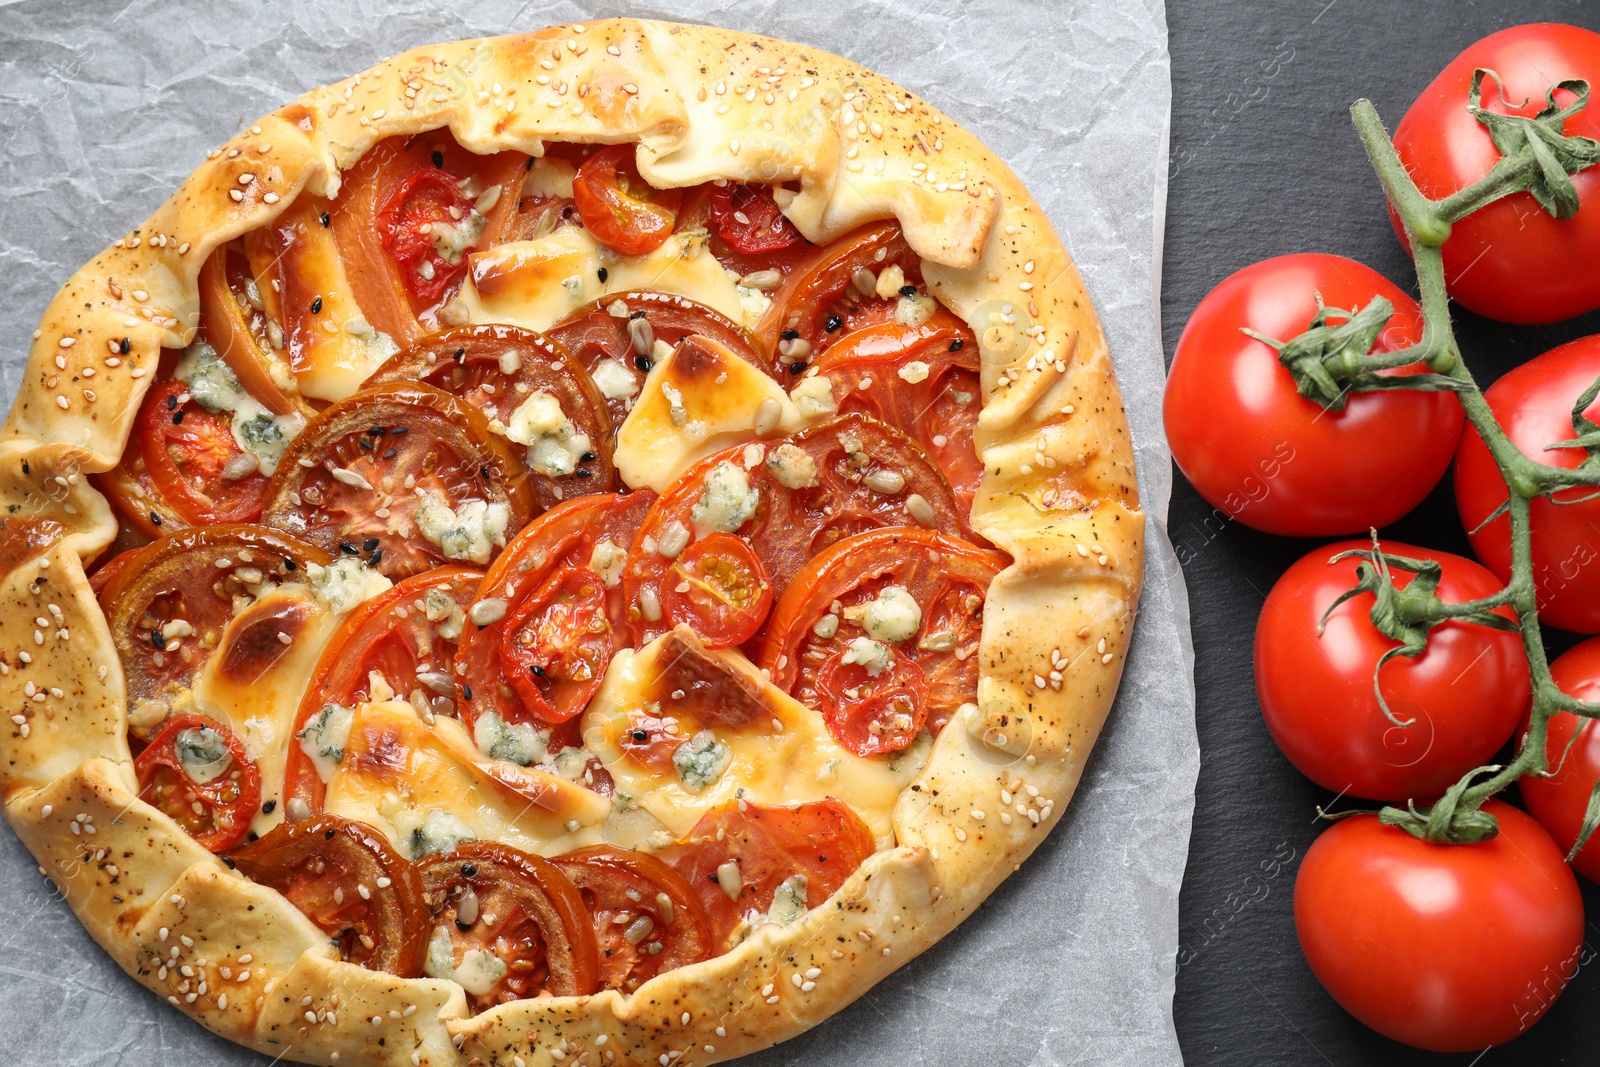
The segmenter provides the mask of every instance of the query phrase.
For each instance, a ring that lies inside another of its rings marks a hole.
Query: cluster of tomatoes
[[[397,740],[383,753],[304,742],[334,710],[408,698],[426,723],[447,716],[471,729],[487,716],[550,753],[579,752],[583,787],[610,796],[615,784],[579,731],[614,655],[672,633],[689,652],[657,680],[665,718],[640,719],[624,734],[623,757],[670,773],[690,725],[734,728],[770,721],[751,683],[707,652],[738,648],[780,688],[820,714],[834,740],[857,757],[891,757],[975,698],[983,597],[1004,557],[975,543],[966,519],[981,470],[972,439],[981,404],[975,339],[948,311],[896,316],[904,299],[925,301],[918,261],[893,223],[871,224],[824,247],[809,244],[779,211],[771,188],[729,183],[656,191],[638,176],[631,147],[550,147],[574,172],[571,199],[527,191],[522,154],[472,157],[442,132],[383,142],[347,174],[337,201],[299,201],[276,223],[216,250],[201,274],[202,316],[195,348],[164,356],[120,466],[98,478],[123,518],[116,552],[91,575],[124,667],[141,794],[229,864],[282,892],[338,944],[346,960],[401,975],[455,973],[478,1007],[534,995],[633,989],[655,974],[724,952],[751,913],[766,913],[786,885],[799,908],[825,900],[877,846],[864,821],[840,799],[771,808],[742,800],[710,808],[687,835],[652,853],[600,844],[546,859],[491,841],[399,849],[380,831],[329,811],[326,758],[364,763],[403,792],[410,762]],[[688,297],[645,289],[609,293],[540,332],[509,325],[448,325],[439,314],[462,288],[473,252],[578,226],[617,257],[645,255],[682,230],[699,230],[722,267],[770,293],[771,311],[752,332]],[[741,359],[789,391],[808,374],[824,374],[822,419],[783,437],[772,427],[693,463],[660,492],[624,486],[614,461],[618,432],[665,344],[685,379],[714,390]],[[282,370],[306,371],[344,295],[318,274],[317,246],[335,250],[361,319],[400,346],[353,394],[326,404],[286,384]],[[197,686],[268,686],[306,640],[322,645],[283,745],[281,791],[228,714],[196,711]],[[915,604],[917,641],[899,637],[889,666],[859,662],[850,652],[865,610],[886,587]],[[564,423],[553,467],[509,437],[523,405],[546,397]],[[357,589],[329,634],[304,592],[342,565],[347,575],[382,574],[381,590]],[[550,801],[488,749],[465,754],[522,803]],[[701,515],[718,479],[734,479],[735,518]],[[272,464],[249,438],[282,436]]]
[[[1424,314],[1415,300],[1362,264],[1331,255],[1300,253],[1257,263],[1227,278],[1198,305],[1177,346],[1165,398],[1166,426],[1177,464],[1219,512],[1263,531],[1297,538],[1363,534],[1413,510],[1452,466],[1456,504],[1477,560],[1391,541],[1381,542],[1395,589],[1437,580],[1436,597],[1454,605],[1494,595],[1513,577],[1512,540],[1502,471],[1451,391],[1353,392],[1338,411],[1303,398],[1268,338],[1287,341],[1317,322],[1338,321],[1382,298],[1395,307],[1371,351],[1396,352],[1422,340]],[[1498,821],[1498,835],[1477,844],[1431,844],[1368,813],[1335,821],[1307,852],[1296,881],[1296,924],[1307,961],[1334,998],[1362,1022],[1400,1041],[1439,1051],[1474,1051],[1512,1039],[1540,1017],[1577,969],[1585,925],[1581,895],[1563,854],[1575,844],[1600,771],[1600,736],[1589,721],[1563,711],[1548,724],[1548,773],[1517,783],[1525,811],[1494,799],[1483,808]],[[1456,618],[1433,627],[1420,655],[1401,655],[1374,622],[1372,590],[1341,600],[1358,582],[1358,552],[1374,567],[1373,542],[1351,541],[1317,547],[1287,571],[1267,597],[1254,639],[1257,692],[1268,730],[1295,768],[1341,797],[1426,806],[1525,731],[1530,707],[1530,668],[1510,608],[1499,608],[1506,628]],[[1483,178],[1501,157],[1489,131],[1466,106],[1475,70],[1485,70],[1485,109],[1533,117],[1551,100],[1565,107],[1600,79],[1600,35],[1570,26],[1533,25],[1502,31],[1468,48],[1424,92],[1395,131],[1394,147],[1422,194],[1440,200]],[[1553,323],[1600,307],[1600,171],[1573,174],[1581,210],[1559,221],[1523,192],[1496,201],[1455,223],[1441,250],[1450,297],[1471,310],[1508,323]],[[1539,463],[1572,469],[1589,458],[1575,440],[1600,410],[1582,400],[1600,376],[1600,335],[1549,351],[1505,375],[1483,394],[1495,418],[1518,450]],[[1532,571],[1540,620],[1577,633],[1600,634],[1600,498],[1574,487],[1531,502]],[[1585,700],[1600,694],[1599,637],[1558,658],[1550,673],[1566,694]],[[1567,136],[1600,137],[1600,113],[1591,103],[1564,120]],[[1570,867],[1600,881],[1600,844],[1579,850]]]

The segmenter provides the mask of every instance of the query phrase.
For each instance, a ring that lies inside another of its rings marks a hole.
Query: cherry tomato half
[[[1342,411],[1330,412],[1297,394],[1292,377],[1270,346],[1240,332],[1243,327],[1284,342],[1307,329],[1316,311],[1316,293],[1330,306],[1350,310],[1383,296],[1395,306],[1395,315],[1376,342],[1377,351],[1394,351],[1419,341],[1422,315],[1416,302],[1370,268],[1339,256],[1298,253],[1258,262],[1230,276],[1202,300],[1187,324],[1175,352],[1164,399],[1165,425],[1177,465],[1204,498],[1227,515],[1264,532],[1293,536],[1355,534],[1393,522],[1416,507],[1446,471],[1465,416],[1453,394],[1395,391],[1353,394]]]
[[[1482,808],[1499,819],[1499,835],[1487,842],[1470,845],[1432,845],[1365,814],[1345,818],[1326,829],[1305,854],[1295,884],[1295,923],[1304,955],[1318,979],[1339,1004],[1370,1028],[1412,1046],[1442,1052],[1474,1052],[1512,1039],[1538,1020],[1577,970],[1585,925],[1579,885],[1548,835],[1532,818],[1502,802],[1491,801]]]
[[[667,624],[687,624],[712,648],[738,646],[753,637],[765,620],[773,599],[772,587],[758,556],[747,542],[729,534],[714,532],[694,542],[673,560],[662,586],[661,603]]]
[[[224,851],[243,839],[260,802],[261,782],[259,769],[246,753],[243,743],[225,725],[200,714],[183,714],[170,719],[143,750],[135,762],[141,798],[169,816],[204,847],[214,852]]]
[[[1560,468],[1575,468],[1586,455],[1582,449],[1547,447],[1575,437],[1571,407],[1600,374],[1600,334],[1562,345],[1510,371],[1484,392],[1485,399],[1510,440],[1534,461]],[[1530,502],[1532,566],[1540,620],[1564,629],[1584,633],[1600,633],[1600,542],[1596,538],[1600,504],[1588,489],[1573,488]],[[1504,515],[1485,521],[1507,499],[1507,490],[1499,469],[1475,430],[1462,436],[1454,473],[1457,508],[1475,554],[1502,582],[1510,579],[1512,561],[1509,518]],[[1589,419],[1600,419],[1600,402],[1584,411]]]
[[[1447,621],[1431,631],[1426,652],[1417,658],[1395,657],[1381,668],[1382,691],[1393,715],[1408,726],[1397,726],[1383,714],[1373,690],[1373,672],[1380,657],[1399,644],[1379,633],[1369,618],[1375,597],[1363,593],[1334,609],[1320,635],[1317,628],[1330,605],[1356,582],[1357,559],[1327,562],[1343,550],[1370,548],[1369,542],[1348,541],[1316,549],[1294,564],[1271,590],[1262,609],[1255,636],[1255,680],[1261,708],[1272,737],[1296,768],[1325,788],[1358,797],[1397,801],[1435,798],[1468,771],[1488,761],[1513,732],[1529,698],[1527,664],[1519,635],[1463,621]],[[1456,555],[1394,542],[1382,543],[1386,553],[1441,562],[1444,570],[1437,594],[1446,602],[1457,603],[1497,593],[1501,585],[1484,567]],[[1396,584],[1404,588],[1413,580],[1409,572],[1392,571]]]
[[[1407,170],[1425,196],[1443,199],[1482,178],[1502,158],[1488,131],[1468,110],[1470,85],[1476,68],[1494,70],[1503,84],[1503,91],[1488,77],[1482,82],[1482,106],[1491,112],[1532,116],[1545,106],[1545,93],[1559,81],[1578,78],[1600,87],[1600,34],[1573,26],[1545,23],[1507,28],[1474,43],[1456,57],[1420,95],[1395,130],[1394,144]],[[1600,307],[1600,171],[1590,168],[1572,176],[1581,208],[1572,219],[1555,220],[1526,191],[1507,196],[1454,223],[1442,252],[1449,293],[1454,300],[1481,314],[1505,322],[1535,324],[1560,321]],[[1589,105],[1564,121],[1564,134],[1600,139],[1600,115],[1592,98]],[[1558,106],[1570,104],[1573,94],[1564,90],[1555,95]],[[1405,238],[1397,216],[1390,213],[1398,234]]]
[[[673,232],[682,198],[680,190],[657,190],[644,181],[637,170],[634,145],[613,145],[596,151],[584,161],[573,181],[573,197],[584,225],[599,242],[622,255],[642,255],[659,248]]]

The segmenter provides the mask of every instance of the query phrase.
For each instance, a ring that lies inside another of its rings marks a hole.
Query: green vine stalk
[[[1506,514],[1511,527],[1512,578],[1497,594],[1453,605],[1433,595],[1437,580],[1421,562],[1383,553],[1376,540],[1358,570],[1359,583],[1340,600],[1368,591],[1376,597],[1371,617],[1378,630],[1401,644],[1378,665],[1397,655],[1420,656],[1431,628],[1449,619],[1518,630],[1529,666],[1532,699],[1529,725],[1514,758],[1508,764],[1479,767],[1466,774],[1431,806],[1384,807],[1379,819],[1433,843],[1465,844],[1490,839],[1499,830],[1493,816],[1480,810],[1484,802],[1522,776],[1547,773],[1547,725],[1559,711],[1600,719],[1600,703],[1581,701],[1561,691],[1551,677],[1537,610],[1530,536],[1530,502],[1574,487],[1600,488],[1600,427],[1582,414],[1600,393],[1600,380],[1579,398],[1572,413],[1576,439],[1561,445],[1587,453],[1577,468],[1556,468],[1529,458],[1505,434],[1463,360],[1452,330],[1442,250],[1454,222],[1505,196],[1527,192],[1554,218],[1570,218],[1579,207],[1571,175],[1600,162],[1600,142],[1562,134],[1564,120],[1589,105],[1589,83],[1565,80],[1547,91],[1544,109],[1532,117],[1495,113],[1480,106],[1484,80],[1500,81],[1492,71],[1478,70],[1473,79],[1469,108],[1490,134],[1502,157],[1481,180],[1439,201],[1426,197],[1411,179],[1372,103],[1362,98],[1350,108],[1355,128],[1410,244],[1420,290],[1424,327],[1420,343],[1394,352],[1370,352],[1393,310],[1381,297],[1362,310],[1320,309],[1308,330],[1282,344],[1268,338],[1303,396],[1330,410],[1342,410],[1349,392],[1405,389],[1453,392],[1499,467],[1508,489],[1508,501],[1485,522]],[[1600,824],[1600,785],[1596,785],[1573,855]],[[1404,590],[1393,585],[1391,568],[1417,576]],[[1410,376],[1384,373],[1418,364],[1427,370]],[[1563,108],[1556,103],[1558,90],[1576,98]],[[1383,699],[1379,692],[1379,707],[1399,726]],[[1498,612],[1514,611],[1515,622]]]

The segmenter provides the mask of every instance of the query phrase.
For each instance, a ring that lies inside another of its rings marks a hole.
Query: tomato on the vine
[[[1176,463],[1203,497],[1230,517],[1266,532],[1291,536],[1326,536],[1357,533],[1398,520],[1423,500],[1447,469],[1464,417],[1457,399],[1445,392],[1390,391],[1352,394],[1342,411],[1328,411],[1298,394],[1292,377],[1270,346],[1241,332],[1245,328],[1283,342],[1306,330],[1317,310],[1318,293],[1329,307],[1353,310],[1383,296],[1395,306],[1394,316],[1376,340],[1375,351],[1394,351],[1416,343],[1421,337],[1421,311],[1415,301],[1369,267],[1335,255],[1306,253],[1277,257],[1247,267],[1224,280],[1195,309],[1176,348],[1165,394],[1164,420]]]
[[[1467,108],[1475,69],[1493,70],[1501,82],[1483,79],[1481,107],[1496,113],[1533,116],[1546,105],[1546,92],[1560,81],[1579,78],[1600,86],[1600,34],[1573,26],[1547,23],[1510,27],[1474,43],[1453,60],[1422,93],[1395,130],[1394,145],[1418,189],[1431,198],[1444,198],[1483,178],[1502,157],[1488,131]],[[1588,169],[1571,176],[1581,205],[1575,217],[1560,221],[1544,210],[1527,191],[1507,196],[1454,223],[1442,253],[1450,296],[1465,307],[1500,321],[1534,324],[1562,321],[1600,306],[1600,170]],[[1563,122],[1563,133],[1600,139],[1600,113],[1593,102]],[[1565,107],[1575,96],[1564,89],[1555,94],[1556,104]],[[1405,238],[1397,216],[1391,214],[1397,231]]]
[[[1537,462],[1563,468],[1576,468],[1586,455],[1581,448],[1549,448],[1576,436],[1572,421],[1572,406],[1600,374],[1600,334],[1562,345],[1505,374],[1483,396],[1512,443]],[[1600,633],[1600,546],[1596,546],[1595,531],[1600,522],[1600,503],[1586,487],[1573,487],[1530,503],[1532,573],[1541,620],[1563,629],[1584,633]],[[1508,498],[1501,470],[1475,430],[1462,436],[1454,473],[1457,506],[1475,555],[1504,582],[1512,575],[1512,555],[1509,518],[1503,514],[1489,518]],[[1600,402],[1584,411],[1590,419],[1600,419]]]
[[[1499,835],[1479,844],[1438,845],[1426,843],[1365,813],[1347,818],[1326,829],[1305,854],[1295,885],[1295,921],[1302,949],[1316,977],[1340,1005],[1373,1030],[1417,1047],[1442,1052],[1474,1052],[1512,1039],[1538,1020],[1577,970],[1585,926],[1581,892],[1556,845],[1532,817],[1493,799],[1481,809],[1498,818]]]
[[[1530,698],[1527,665],[1519,635],[1462,620],[1445,622],[1431,630],[1426,651],[1416,658],[1397,656],[1384,665],[1379,678],[1385,700],[1401,727],[1384,715],[1374,691],[1373,673],[1380,657],[1398,645],[1371,623],[1374,595],[1364,592],[1333,609],[1319,634],[1319,624],[1338,597],[1357,583],[1357,558],[1328,563],[1338,553],[1371,545],[1352,540],[1315,549],[1292,566],[1271,590],[1263,607],[1255,636],[1255,681],[1261,709],[1274,740],[1295,767],[1322,786],[1357,797],[1399,801],[1435,797],[1466,772],[1488,761],[1511,735]],[[1501,587],[1491,574],[1473,561],[1449,553],[1386,541],[1384,553],[1440,562],[1444,570],[1436,595],[1449,604],[1490,596]],[[1396,586],[1409,586],[1414,576],[1398,568],[1391,573]]]
[[[1548,777],[1526,775],[1517,783],[1525,806],[1565,852],[1577,841],[1591,794],[1600,778],[1600,731],[1593,721],[1568,712],[1559,712],[1548,720],[1546,743]],[[1584,701],[1600,701],[1600,637],[1583,642],[1557,658],[1550,666],[1551,678],[1565,694]],[[1600,842],[1592,838],[1572,861],[1572,866],[1589,881],[1600,882]]]

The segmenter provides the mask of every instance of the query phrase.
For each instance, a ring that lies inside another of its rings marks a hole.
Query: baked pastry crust
[[[1043,213],[1013,174],[971,135],[902,88],[848,61],[809,47],[721,29],[621,19],[413,49],[266,115],[202,164],[151,218],[75,273],[45,310],[18,395],[0,433],[0,658],[0,691],[13,717],[0,737],[0,789],[8,819],[91,933],[128,973],[213,1031],[268,1054],[313,1063],[435,1064],[714,1063],[781,1041],[833,1014],[951,930],[1026,858],[1061,817],[1111,705],[1131,636],[1142,574],[1143,534],[1129,435],[1104,336],[1078,275]],[[116,465],[162,348],[187,345],[197,319],[197,273],[214,248],[273,219],[303,190],[331,197],[346,169],[381,139],[446,126],[470,150],[541,153],[544,141],[637,142],[640,172],[659,187],[721,179],[791,183],[782,207],[808,239],[823,243],[873,219],[897,217],[933,293],[981,337],[983,408],[976,439],[985,467],[971,525],[1015,560],[991,585],[984,615],[978,712],[941,733],[925,769],[894,809],[898,847],[873,855],[827,903],[788,927],[765,926],[728,954],[659,976],[633,994],[515,1001],[474,1016],[455,982],[397,978],[338,961],[322,934],[280,895],[238,876],[135,794],[121,667],[83,567],[112,542],[116,520],[84,476]]]

